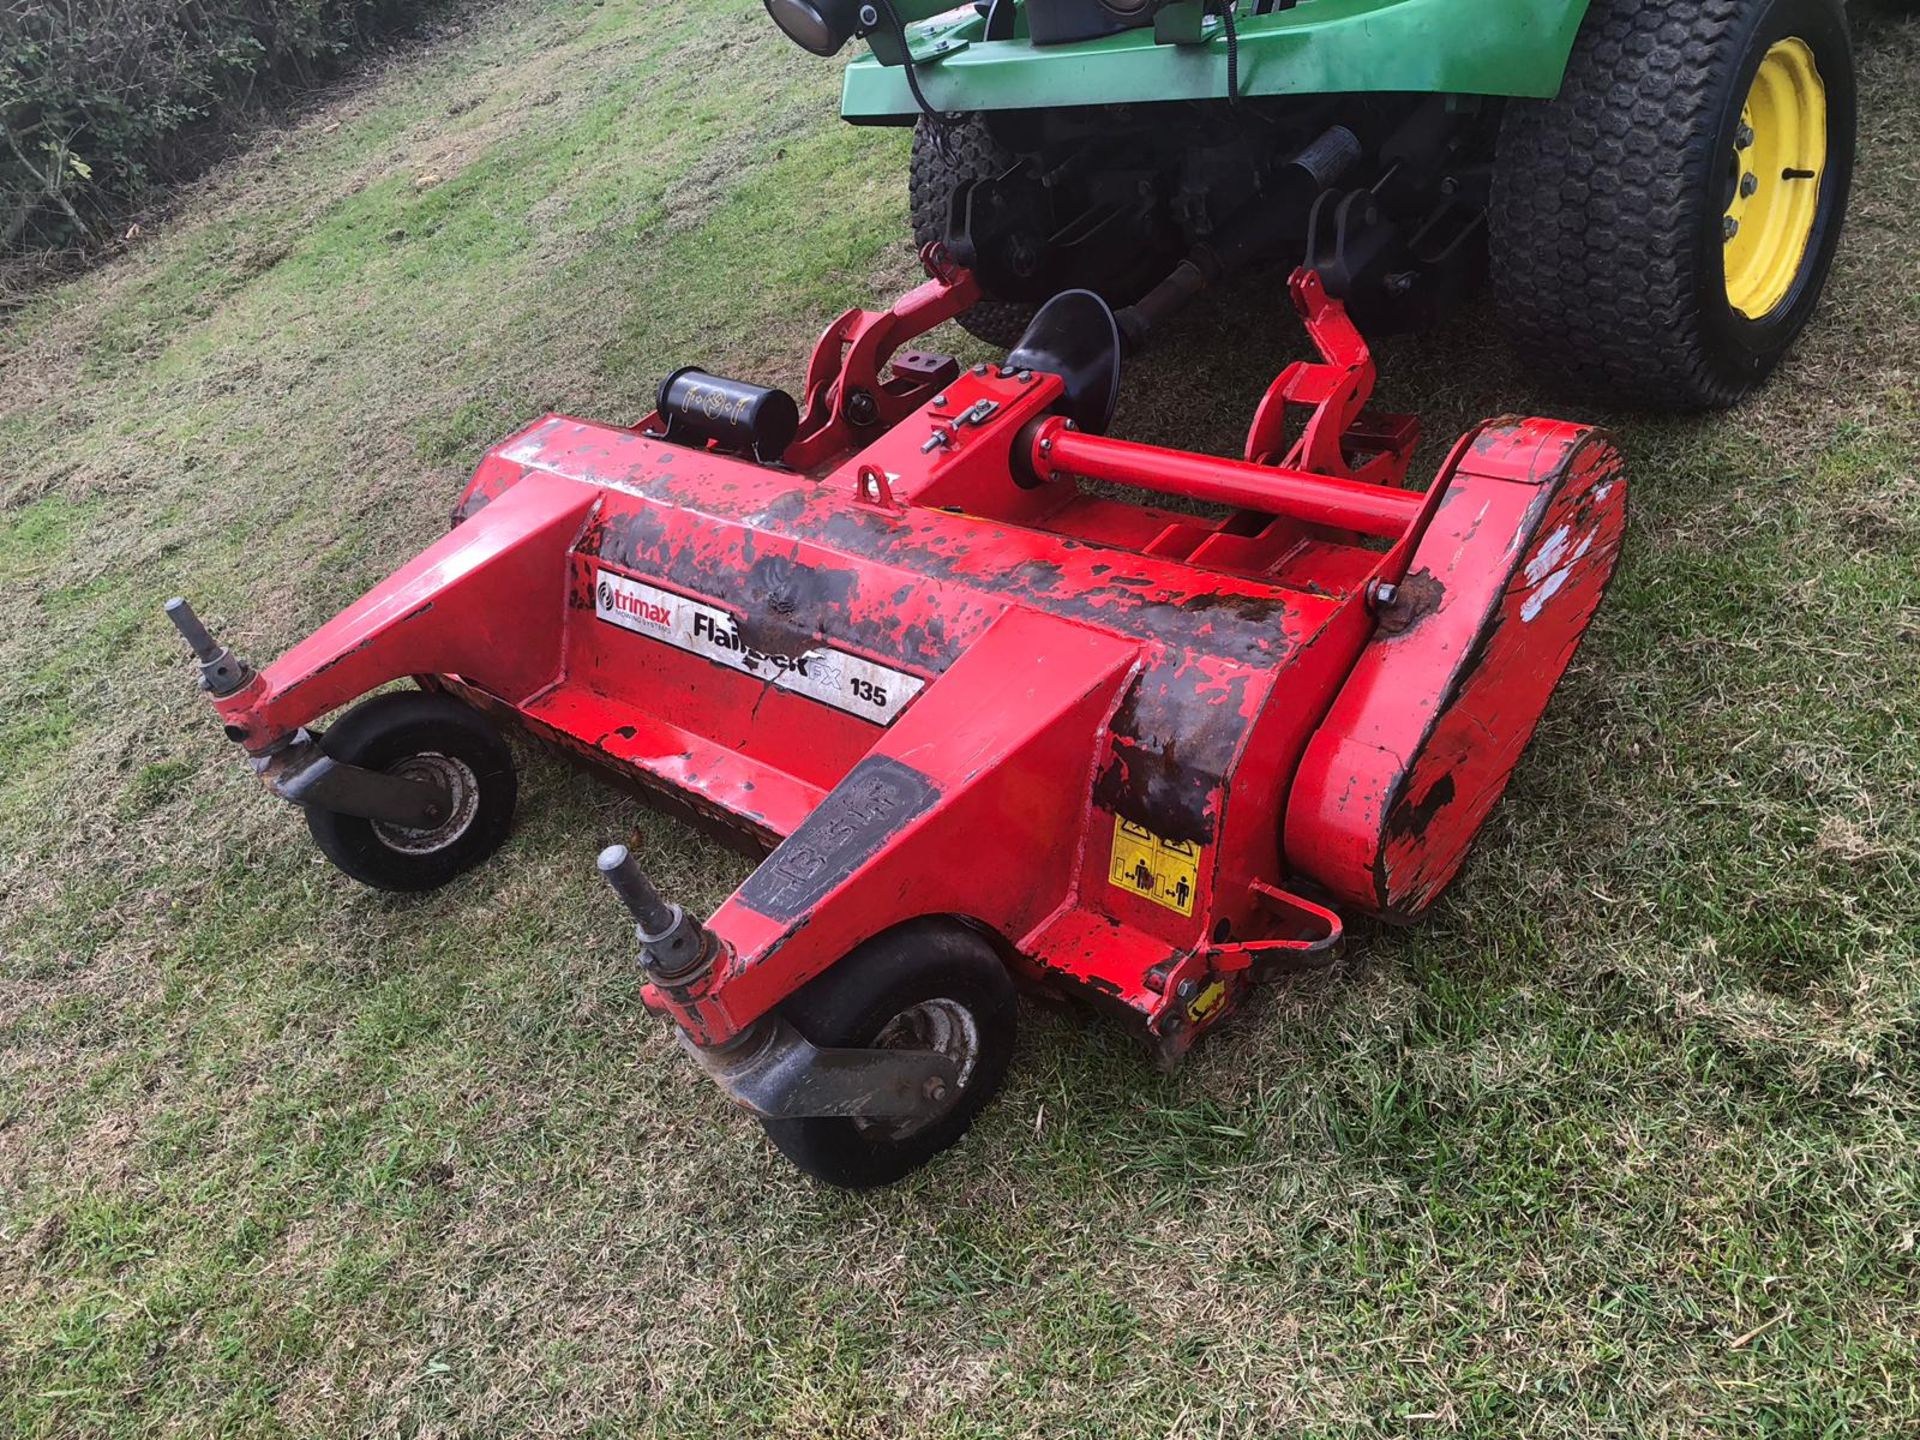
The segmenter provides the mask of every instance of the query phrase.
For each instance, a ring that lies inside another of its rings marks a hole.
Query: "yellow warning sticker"
[[[1213,980],[1190,1003],[1187,1010],[1187,1016],[1190,1021],[1197,1023],[1213,1013],[1225,999],[1226,989],[1223,981]]]
[[[1193,843],[1166,839],[1131,821],[1116,817],[1109,873],[1110,883],[1189,917],[1192,913],[1197,885],[1198,846]]]

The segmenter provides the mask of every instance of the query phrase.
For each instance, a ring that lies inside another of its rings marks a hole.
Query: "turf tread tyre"
[[[876,1138],[847,1118],[760,1121],[775,1146],[809,1176],[839,1188],[866,1189],[893,1183],[959,1141],[1000,1088],[1012,1058],[1017,1029],[1015,992],[998,954],[982,935],[954,920],[924,919],[897,926],[862,944],[785,1000],[779,1011],[810,1043],[820,1047],[868,1047],[896,1014],[924,1001],[943,998],[963,1004],[973,1016],[978,1041],[968,1082],[953,1107],[924,1128],[897,1139]]]
[[[418,854],[395,849],[383,842],[373,821],[312,807],[305,810],[309,830],[316,845],[340,870],[369,887],[396,892],[418,892],[440,887],[490,857],[504,841],[510,829],[517,798],[517,778],[510,749],[491,722],[469,706],[446,695],[396,691],[364,701],[326,730],[319,743],[326,754],[336,760],[379,771],[426,752],[449,756],[465,766],[476,782],[477,802],[470,821],[445,847]]]
[[[943,145],[935,138],[925,117],[916,124],[912,144],[909,183],[912,228],[917,248],[945,238],[951,194],[964,181],[1003,174],[1017,158],[995,141],[981,117],[971,116],[948,128]],[[1018,343],[1037,307],[1022,303],[989,299],[978,302],[957,319],[962,328],[988,344],[1006,351]]]
[[[1730,404],[1765,378],[1812,312],[1836,246],[1850,181],[1855,108],[1852,57],[1840,0],[1593,0],[1574,46],[1559,95],[1554,100],[1510,102],[1502,118],[1489,219],[1494,281],[1511,341],[1529,366],[1606,400],[1658,409],[1693,409]],[[1751,322],[1727,307],[1717,235],[1719,181],[1754,66],[1782,22],[1811,32],[1828,97],[1828,160],[1821,209],[1794,291],[1768,317]]]

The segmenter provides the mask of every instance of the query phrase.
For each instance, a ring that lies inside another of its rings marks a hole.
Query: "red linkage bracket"
[[[1414,417],[1366,410],[1377,377],[1369,348],[1338,299],[1328,295],[1318,272],[1304,268],[1295,270],[1288,282],[1294,304],[1322,357],[1320,361],[1296,361],[1286,367],[1269,388],[1256,412],[1244,450],[1247,461],[1380,485],[1401,486],[1420,429]],[[1288,422],[1300,408],[1308,412],[1297,440],[1287,445]]]
[[[782,457],[787,466],[804,471],[871,439],[900,421],[958,375],[956,364],[909,351],[900,355],[887,379],[880,375],[903,343],[966,311],[981,297],[973,274],[953,263],[942,245],[934,241],[922,249],[920,259],[930,279],[881,312],[851,308],[827,327],[813,350],[805,381],[805,404],[799,432]]]

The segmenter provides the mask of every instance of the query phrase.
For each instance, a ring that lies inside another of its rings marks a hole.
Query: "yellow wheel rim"
[[[1743,106],[1727,178],[1729,198],[1722,220],[1726,295],[1733,310],[1750,319],[1763,319],[1786,299],[1803,265],[1815,225],[1827,153],[1827,109],[1825,89],[1809,45],[1791,36],[1774,44],[1763,57]]]

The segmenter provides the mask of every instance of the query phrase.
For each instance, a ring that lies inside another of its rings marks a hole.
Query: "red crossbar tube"
[[[1391,540],[1400,539],[1421,512],[1425,497],[1421,493],[1252,463],[1200,455],[1088,434],[1068,428],[1063,417],[1054,416],[1022,432],[1032,472],[1044,481],[1068,474],[1295,519]]]

